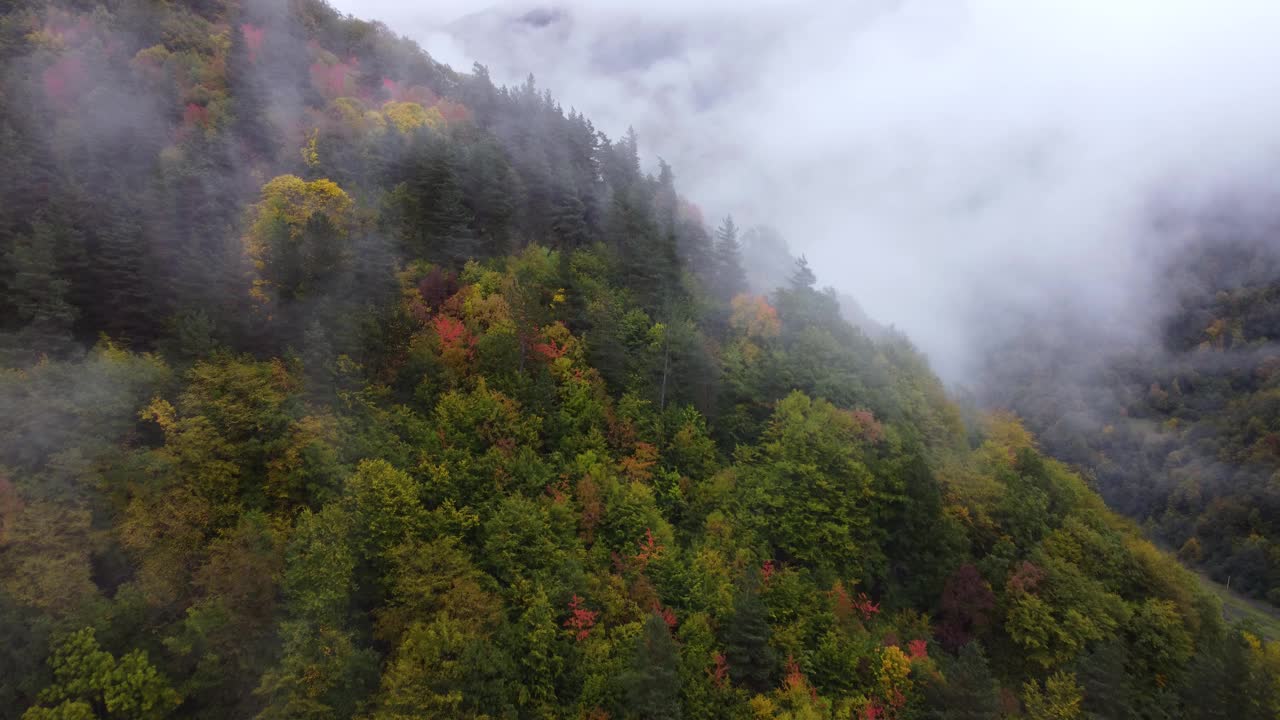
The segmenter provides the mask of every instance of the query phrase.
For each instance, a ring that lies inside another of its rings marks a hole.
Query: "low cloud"
[[[546,7],[505,1],[477,11],[474,3],[339,2],[338,9],[383,21],[461,71],[478,59],[499,82],[521,82],[530,72],[566,106],[582,110],[612,137],[635,125],[650,163],[659,155],[675,166],[679,186],[712,217],[732,211],[742,226],[765,221],[779,228],[796,253],[806,253],[822,281],[856,297],[873,317],[906,330],[950,381],[965,380],[985,343],[1015,319],[1067,310],[1102,331],[1123,333],[1146,325],[1160,284],[1158,257],[1179,239],[1156,230],[1162,203],[1188,204],[1269,184],[1280,145],[1280,5],[1270,0],[1078,0],[868,0],[850,3],[716,2],[567,2]]]

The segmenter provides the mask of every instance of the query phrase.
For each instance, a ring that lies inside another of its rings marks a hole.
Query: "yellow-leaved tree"
[[[420,104],[412,102],[400,102],[392,101],[383,105],[383,113],[391,123],[402,133],[408,134],[421,127],[427,126],[435,130],[440,129],[445,123],[444,118],[436,108],[425,108]]]
[[[293,175],[282,175],[271,180],[263,187],[260,202],[252,207],[250,228],[245,241],[246,249],[258,272],[254,294],[265,301],[272,296],[285,300],[301,297],[320,288],[346,265],[350,255],[349,237],[356,224],[354,202],[337,184],[327,179],[308,181]]]

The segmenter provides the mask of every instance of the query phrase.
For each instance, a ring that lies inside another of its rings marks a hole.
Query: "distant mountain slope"
[[[1198,240],[1169,260],[1164,275],[1169,306],[1156,335],[1129,348],[1111,348],[1085,360],[1069,331],[1054,339],[1032,329],[995,355],[986,400],[1018,411],[1041,438],[1046,451],[1090,472],[1098,489],[1113,507],[1142,521],[1162,540],[1179,550],[1179,556],[1235,589],[1280,606],[1280,488],[1275,479],[1280,468],[1280,344],[1280,241],[1265,216],[1243,213],[1194,220]]]

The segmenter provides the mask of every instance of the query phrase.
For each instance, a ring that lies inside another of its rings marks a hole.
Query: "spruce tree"
[[[97,248],[93,256],[93,267],[98,294],[97,305],[93,311],[97,318],[94,326],[101,328],[113,337],[132,343],[148,343],[158,335],[158,321],[163,314],[156,312],[149,278],[154,277],[142,227],[135,216],[131,215],[122,198],[109,201],[112,210],[106,215],[105,221],[97,230]]]
[[[998,716],[998,686],[979,643],[971,642],[962,647],[957,658],[945,657],[940,664],[943,673],[930,678],[924,688],[924,700],[923,717],[933,720],[980,720]]]
[[[715,274],[714,288],[717,296],[722,300],[727,301],[746,290],[745,274],[742,267],[741,248],[738,239],[738,229],[731,216],[727,216],[715,232],[713,251]]]
[[[409,224],[406,234],[409,241],[407,249],[410,257],[420,257],[451,266],[460,266],[467,260],[476,256],[474,242],[470,226],[471,217],[463,201],[464,196],[455,153],[451,145],[437,138],[419,135],[418,144],[411,162],[408,186],[410,211],[406,219]]]
[[[230,20],[230,46],[227,57],[226,77],[231,105],[233,133],[256,154],[269,158],[273,157],[278,146],[274,132],[266,116],[270,103],[254,66],[258,58],[252,58],[243,31],[248,18],[237,12]]]
[[[517,206],[520,202],[523,189],[518,177],[500,146],[490,138],[482,141],[469,153],[465,180],[467,208],[472,216],[479,254],[488,257],[499,256],[512,250],[512,238]]]
[[[736,592],[733,601],[733,613],[723,627],[723,640],[729,673],[733,681],[755,692],[766,692],[773,687],[773,680],[777,664],[776,654],[770,644],[771,630],[767,616],[767,609],[758,590],[759,580],[758,573],[754,573]]]
[[[66,299],[71,285],[59,272],[54,253],[56,242],[53,229],[45,222],[36,222],[31,234],[17,237],[13,246],[4,258],[11,273],[7,283],[7,300],[14,310],[14,316],[22,332],[19,339],[25,350],[36,353],[55,353],[67,348],[77,311]]]
[[[790,283],[793,290],[813,289],[816,283],[816,276],[810,268],[806,257],[803,254],[796,262],[796,267],[790,279]]]
[[[681,713],[679,666],[679,653],[667,624],[661,615],[655,612],[650,614],[638,639],[631,663],[631,667],[622,680],[628,707],[634,717],[644,720],[679,720]]]

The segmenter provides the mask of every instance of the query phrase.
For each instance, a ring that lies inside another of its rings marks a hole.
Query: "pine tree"
[[[29,236],[19,236],[4,259],[12,274],[7,284],[7,300],[12,305],[16,319],[23,331],[19,342],[26,351],[55,353],[67,348],[77,312],[66,299],[71,283],[60,275],[54,254],[56,243],[52,227],[43,222],[37,222]]]
[[[587,222],[587,207],[580,196],[572,170],[566,163],[559,166],[551,183],[548,199],[548,228],[556,247],[565,250],[571,250],[587,246],[589,239],[589,232]]]
[[[615,143],[604,139],[600,148],[601,165],[601,173],[605,182],[615,194],[629,190],[640,180],[640,165],[638,155],[638,139],[633,128],[629,128],[626,138]]]
[[[676,213],[678,200],[674,184],[674,174],[671,167],[663,159],[659,158],[659,172],[654,204],[658,225],[667,233],[676,233]]]
[[[231,19],[230,46],[228,53],[226,77],[231,103],[233,133],[256,154],[268,158],[273,157],[277,149],[277,139],[266,115],[269,105],[269,99],[261,84],[248,48],[243,29],[246,19],[242,13],[235,13]]]
[[[771,629],[768,622],[767,609],[757,589],[759,580],[758,576],[749,579],[734,595],[732,616],[727,620],[723,629],[726,660],[732,680],[755,692],[766,692],[772,687],[777,664],[776,654],[770,645]]]
[[[1126,641],[1116,638],[1100,644],[1093,648],[1077,662],[1077,672],[1084,690],[1084,710],[1092,716],[1102,718],[1121,717],[1133,717],[1137,714],[1130,680],[1125,670],[1130,657]]]
[[[493,139],[484,139],[469,154],[465,181],[466,189],[465,201],[474,221],[474,230],[478,239],[477,248],[482,256],[492,257],[512,251],[512,236],[517,207],[523,193],[519,178],[499,145]]]
[[[158,321],[164,316],[154,306],[150,278],[155,277],[141,226],[136,217],[131,215],[123,199],[109,200],[111,209],[97,232],[97,247],[93,257],[93,267],[98,294],[94,325],[114,337],[132,343],[148,343],[159,335]]]
[[[997,684],[981,647],[977,642],[966,644],[955,659],[945,658],[942,663],[943,674],[930,678],[924,689],[925,708],[923,717],[933,720],[981,720],[998,716],[998,701]]]
[[[470,227],[471,217],[464,203],[464,195],[455,152],[450,144],[439,139],[420,135],[419,143],[410,162],[410,177],[407,188],[410,194],[408,201],[410,210],[406,219],[410,226],[406,228],[409,256],[429,259],[446,265],[459,267],[467,260],[476,256],[476,250]]]
[[[679,720],[681,713],[679,666],[679,653],[669,628],[662,616],[657,613],[651,613],[637,642],[629,672],[621,679],[629,710],[640,720]]]
[[[810,268],[806,257],[803,254],[796,262],[796,267],[790,279],[790,283],[793,290],[813,289],[817,281],[816,276]]]
[[[586,206],[571,188],[560,187],[556,190],[552,208],[551,231],[557,247],[566,250],[570,250],[585,246],[589,237],[585,218]]]
[[[716,231],[713,249],[713,259],[715,271],[714,287],[717,297],[726,302],[746,290],[745,274],[742,267],[741,248],[738,239],[738,229],[731,216],[727,216]]]
[[[619,270],[623,273],[618,279],[620,284],[634,291],[644,307],[651,315],[663,316],[664,302],[678,281],[678,260],[675,255],[673,238],[660,232],[654,225],[645,200],[636,187],[627,192],[615,192],[611,209],[609,238],[620,256]]]

